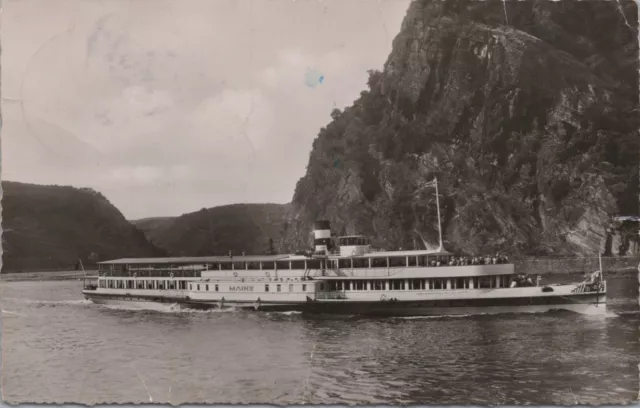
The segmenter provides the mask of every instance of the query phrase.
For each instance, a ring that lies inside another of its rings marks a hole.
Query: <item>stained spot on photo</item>
[[[305,77],[305,84],[309,87],[314,88],[319,85],[323,84],[324,80],[325,79],[323,74],[319,71],[318,70],[309,68],[306,72]]]

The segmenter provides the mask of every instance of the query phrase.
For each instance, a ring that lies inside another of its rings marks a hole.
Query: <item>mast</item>
[[[598,306],[599,302],[599,293],[601,289],[605,290],[605,294],[606,292],[606,288],[605,283],[603,277],[603,271],[601,255],[601,251],[600,250],[598,254],[599,256],[599,263],[600,269],[599,273],[600,281],[598,282],[597,289],[596,306]]]
[[[418,191],[422,191],[423,189],[431,187],[435,187],[436,202],[437,208],[438,227],[439,239],[439,247],[438,252],[442,252],[443,250],[442,230],[441,221],[439,199],[439,195],[437,182],[437,178],[435,176],[432,182],[424,183]],[[414,227],[414,230],[421,238],[426,247],[428,248],[427,243],[419,232]]]
[[[602,275],[602,264],[601,253],[599,253],[599,262],[600,272]]]
[[[83,288],[86,288],[86,272],[83,265],[82,261],[80,257],[78,257],[78,263],[80,266],[82,270],[83,274]]]
[[[600,274],[599,273],[600,277],[601,283],[604,284],[603,273],[602,261],[601,257],[601,253],[599,251],[599,258]]]
[[[438,220],[439,242],[439,247],[438,252],[442,252],[443,248],[442,235],[441,223],[440,212],[439,199],[438,188],[437,179],[438,178],[434,177],[434,182],[436,194],[437,214]]]

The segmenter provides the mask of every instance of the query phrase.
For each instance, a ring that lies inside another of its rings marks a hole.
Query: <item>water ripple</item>
[[[409,319],[405,318],[373,319],[355,317],[309,316],[298,313],[259,313],[234,310],[184,311],[171,304],[152,310],[97,306],[81,299],[75,286],[62,282],[1,285],[0,293],[3,305],[3,391],[8,402],[26,401],[96,403],[148,402],[151,395],[154,402],[188,403],[345,404],[530,404],[543,405],[625,403],[635,400],[638,394],[639,331],[640,315],[625,315],[614,318],[596,318],[564,313],[500,316],[463,316]]]

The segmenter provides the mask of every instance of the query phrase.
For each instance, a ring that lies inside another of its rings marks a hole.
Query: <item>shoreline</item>
[[[0,281],[14,282],[21,281],[53,281],[64,280],[68,281],[77,280],[82,280],[85,276],[85,272],[81,271],[40,271],[38,272],[29,272],[7,273],[0,273]],[[97,270],[92,270],[90,271],[86,271],[86,278],[97,277]]]

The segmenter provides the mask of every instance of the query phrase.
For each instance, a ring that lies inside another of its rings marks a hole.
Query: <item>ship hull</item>
[[[565,298],[551,297],[546,299],[534,298],[488,299],[474,299],[450,301],[396,302],[385,302],[342,304],[310,304],[305,310],[310,312],[375,316],[436,316],[459,315],[494,314],[525,313],[541,313],[551,311],[562,310],[591,315],[606,313],[606,300],[602,294],[597,296],[587,294],[582,296]]]
[[[136,301],[113,297],[90,298],[90,296],[89,300],[96,304],[102,305],[122,307],[128,309],[153,310],[164,310],[165,307],[172,303],[163,303],[155,301]]]
[[[296,301],[277,301],[263,302],[194,300],[184,296],[151,296],[98,293],[84,290],[85,297],[97,304],[116,305],[127,307],[149,309],[173,304],[182,309],[212,309],[229,308],[254,310],[270,312],[277,311],[283,312],[296,311],[313,314],[353,315],[389,317],[397,316],[403,317],[492,314],[527,313],[540,313],[558,310],[562,310],[591,315],[606,313],[606,293],[583,293],[541,296],[503,297],[486,297],[459,299],[399,300],[369,301],[361,300],[318,300],[302,302]]]
[[[526,313],[539,313],[558,310],[562,310],[591,315],[606,313],[606,296],[602,293],[582,293],[573,295],[536,297],[505,298],[449,299],[417,301],[371,301],[325,300],[311,301],[303,303],[271,302],[258,303],[236,302],[225,302],[222,306],[219,302],[193,301],[184,302],[183,307],[200,309],[226,307],[243,308],[264,311],[297,311],[309,313],[345,315],[378,316],[390,317],[395,316],[427,316]]]
[[[165,310],[168,305],[175,305],[180,308],[183,308],[182,301],[184,301],[184,297],[178,296],[158,296],[128,295],[100,293],[84,290],[83,294],[87,300],[99,305],[118,306],[126,308],[153,310]]]

